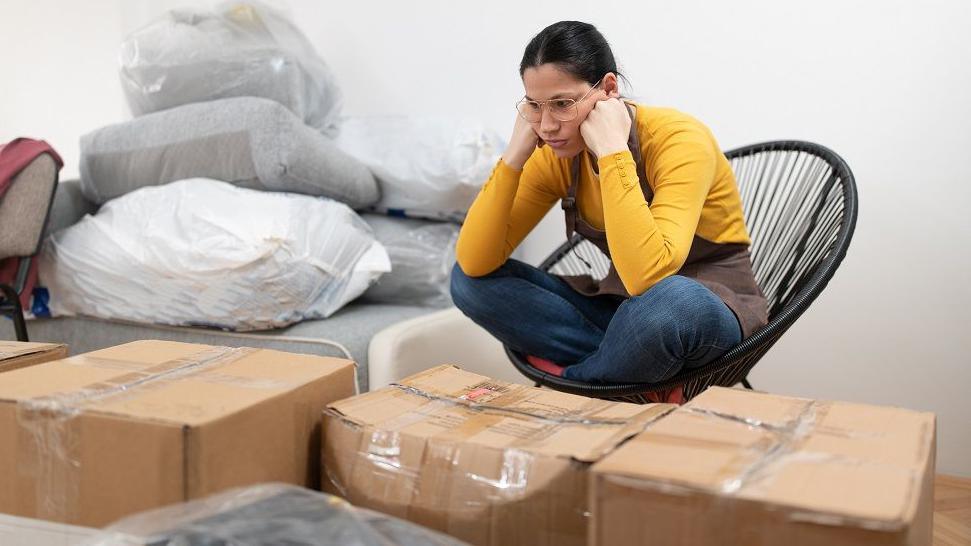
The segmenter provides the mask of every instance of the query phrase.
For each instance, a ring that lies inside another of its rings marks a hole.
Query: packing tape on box
[[[794,419],[782,425],[778,425],[751,418],[721,413],[703,408],[685,407],[686,411],[693,414],[740,423],[746,426],[755,428],[768,432],[773,441],[754,462],[737,474],[729,476],[722,480],[718,488],[722,494],[734,494],[753,481],[766,478],[765,470],[783,455],[791,451],[792,447],[807,436],[813,429],[816,422],[820,403],[816,401],[809,401]]]
[[[595,413],[610,404],[610,402],[591,398],[585,406],[577,411],[581,416],[566,415],[537,409],[532,411],[507,407],[521,401],[530,393],[529,387],[515,385],[502,387],[502,391],[494,390],[489,381],[469,388],[465,394],[458,396],[453,396],[431,393],[412,386],[393,383],[390,386],[407,393],[416,395],[432,401],[485,413],[496,413],[524,417],[546,421],[552,424],[596,425],[613,426],[628,424],[628,420],[622,419],[592,418],[583,416]],[[489,402],[502,397],[503,405],[490,404]]]
[[[37,516],[44,519],[72,520],[77,518],[80,470],[80,430],[75,419],[88,405],[108,399],[115,400],[144,392],[190,376],[195,380],[259,389],[285,388],[290,384],[280,381],[235,376],[214,372],[221,367],[241,359],[259,350],[252,348],[213,347],[199,353],[153,365],[116,359],[85,356],[73,357],[90,366],[109,369],[128,370],[125,374],[71,391],[18,401],[16,414],[21,433],[27,436],[17,443],[21,452],[18,460],[24,463],[22,470],[34,477],[36,485]]]

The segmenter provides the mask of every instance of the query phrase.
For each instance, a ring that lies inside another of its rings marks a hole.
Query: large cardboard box
[[[101,526],[126,515],[178,501],[193,499],[234,486],[274,481],[319,487],[320,413],[328,403],[355,393],[353,361],[248,348],[234,348],[156,341],[142,341],[0,374],[0,469],[0,512],[90,526]]]
[[[324,490],[342,495],[355,505],[371,508],[439,530],[471,543],[498,546],[582,545],[586,541],[588,514],[588,467],[630,437],[648,427],[675,406],[661,404],[645,406],[597,400],[544,389],[505,383],[449,366],[441,366],[410,377],[396,385],[330,404],[324,416]]]
[[[67,357],[68,353],[67,345],[61,344],[18,342],[14,341],[0,341],[0,373]]]
[[[595,465],[592,472],[590,544],[745,545],[825,546],[848,545],[931,545],[933,483],[935,462],[935,415],[897,408],[793,398],[726,388],[710,388]]]

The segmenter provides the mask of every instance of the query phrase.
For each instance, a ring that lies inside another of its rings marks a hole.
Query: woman
[[[519,70],[525,89],[509,145],[471,207],[458,239],[451,286],[454,303],[469,317],[507,345],[528,355],[529,363],[545,371],[583,382],[661,382],[687,367],[699,367],[719,357],[767,322],[766,302],[752,274],[747,233],[739,193],[731,168],[708,128],[690,116],[672,109],[644,106],[620,98],[617,66],[605,38],[590,24],[565,20],[547,27],[528,43]],[[599,282],[587,276],[559,277],[508,257],[559,199],[565,212],[567,238],[578,232],[605,252],[613,262],[608,276]]]

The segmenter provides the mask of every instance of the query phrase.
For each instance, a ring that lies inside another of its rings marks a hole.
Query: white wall
[[[80,135],[101,125],[126,119],[128,112],[123,100],[115,62],[118,43],[122,32],[122,14],[118,7],[121,0],[91,0],[83,3],[77,2],[42,0],[27,3],[14,0],[0,0],[0,143],[21,136],[43,139],[52,144],[66,162],[61,177],[76,177],[78,170],[78,139]]]
[[[505,2],[321,3],[304,0],[284,4],[338,75],[346,95],[346,113],[439,112],[479,116],[506,136],[513,126],[513,104],[522,94],[517,68],[525,43],[545,25],[564,18],[592,22],[605,34],[635,87],[630,95],[650,103],[677,107],[709,123],[725,149],[761,140],[796,138],[822,142],[845,157],[856,174],[861,202],[859,225],[847,259],[826,292],[757,367],[751,379],[758,388],[780,393],[891,404],[937,412],[939,419],[939,471],[971,477],[971,289],[965,280],[970,267],[971,222],[966,208],[971,200],[971,38],[971,3],[961,0],[926,2],[860,2],[828,0],[813,3],[768,1],[598,2],[563,1]],[[163,10],[186,2],[105,0],[87,3],[2,0],[0,74],[0,141],[25,133],[50,139],[67,158],[66,175],[77,173],[77,138],[81,133],[126,116],[115,71],[115,46],[123,34]],[[555,209],[523,245],[519,254],[534,263],[563,239],[561,214]],[[10,43],[30,44],[33,49],[17,46],[30,60],[11,57]]]

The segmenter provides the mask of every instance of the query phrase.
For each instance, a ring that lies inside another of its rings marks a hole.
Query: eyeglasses
[[[544,105],[548,108],[552,116],[555,119],[562,122],[567,122],[575,119],[579,116],[578,104],[583,101],[599,86],[603,79],[602,77],[580,100],[568,99],[551,99],[544,101],[535,101],[524,98],[517,103],[516,107],[519,114],[524,120],[534,123],[542,120],[542,109]]]

